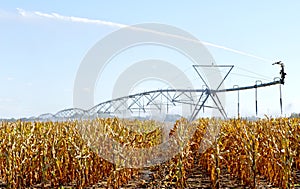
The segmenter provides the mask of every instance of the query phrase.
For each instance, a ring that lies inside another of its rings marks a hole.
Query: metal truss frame
[[[162,111],[162,107],[166,105],[167,109],[166,112],[168,113],[170,107],[182,105],[189,105],[191,108],[191,114],[189,118],[190,120],[194,120],[198,115],[200,111],[204,109],[204,107],[217,109],[221,114],[223,118],[228,118],[218,94],[219,93],[253,89],[257,90],[259,88],[280,84],[284,84],[284,80],[285,74],[284,70],[281,70],[281,79],[274,79],[274,81],[266,83],[256,82],[255,85],[251,86],[240,87],[236,85],[232,88],[220,89],[222,85],[234,67],[233,65],[193,65],[193,67],[204,84],[205,84],[203,89],[168,89],[154,90],[130,95],[110,100],[100,103],[88,110],[84,110],[77,108],[73,108],[62,110],[53,115],[54,118],[71,118],[80,116],[85,117],[93,116],[97,117],[103,115],[107,115],[114,116],[119,115],[125,112],[136,113],[143,113],[154,108],[159,111]],[[208,83],[206,82],[198,69],[209,67],[226,67],[230,69],[221,81],[216,89],[211,89]],[[207,101],[210,97],[215,105],[206,105]],[[38,118],[48,118],[51,114],[43,114]],[[283,63],[278,62],[279,65],[283,68]]]

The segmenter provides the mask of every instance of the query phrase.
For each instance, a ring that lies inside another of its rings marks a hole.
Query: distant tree
[[[291,118],[300,118],[300,113],[292,113],[290,117]]]

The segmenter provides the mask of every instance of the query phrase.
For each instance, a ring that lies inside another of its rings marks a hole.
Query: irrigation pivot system
[[[189,111],[189,119],[193,120],[198,116],[199,112],[205,108],[211,108],[216,109],[226,120],[227,116],[218,94],[221,93],[237,91],[238,93],[238,116],[240,116],[240,106],[239,91],[254,89],[255,91],[255,103],[256,115],[258,114],[257,91],[260,88],[275,85],[279,85],[280,91],[280,109],[282,115],[282,100],[281,87],[285,82],[285,78],[286,74],[284,70],[284,65],[281,61],[271,64],[274,65],[279,65],[281,68],[280,73],[280,77],[275,77],[272,82],[263,83],[261,80],[256,80],[255,84],[251,86],[241,86],[235,85],[231,88],[220,89],[221,86],[234,67],[233,65],[193,65],[193,67],[205,85],[204,84],[202,89],[164,89],[148,91],[130,95],[110,100],[100,103],[88,110],[84,110],[76,108],[67,109],[60,111],[55,114],[43,114],[38,117],[39,120],[52,119],[62,120],[65,119],[72,119],[96,117],[110,117],[114,116],[119,117],[132,117],[133,114],[137,118],[150,116],[147,112],[155,110],[159,114],[164,111],[168,116],[169,109],[180,105],[186,107]],[[202,68],[204,67],[227,67],[229,70],[220,83],[215,89],[211,89],[197,68]],[[209,98],[213,101],[212,105],[207,104]]]

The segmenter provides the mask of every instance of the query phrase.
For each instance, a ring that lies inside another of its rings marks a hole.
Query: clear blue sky
[[[57,19],[51,19],[39,16],[33,13],[36,11],[47,14],[56,13],[60,15],[106,21],[128,25],[151,22],[173,25],[190,33],[201,40],[249,53],[275,61],[282,60],[286,65],[287,78],[283,90],[284,114],[288,115],[292,112],[300,112],[299,81],[300,59],[299,55],[300,43],[300,1],[295,0],[285,1],[268,0],[264,1],[240,1],[236,0],[218,1],[186,1],[179,3],[171,0],[161,1],[79,1],[30,1],[1,1],[0,11],[0,118],[37,116],[46,112],[54,113],[65,108],[73,107],[73,89],[75,76],[81,61],[90,48],[99,40],[119,28],[106,25],[65,21]],[[233,64],[237,66],[235,73],[239,73],[239,68],[250,70],[270,78],[278,76],[279,68],[271,66],[271,62],[267,62],[212,47],[208,47],[218,64]],[[278,115],[279,110],[278,85],[269,89],[259,91],[260,114]],[[242,115],[254,115],[254,91],[241,93]],[[97,86],[95,102],[101,102],[110,96],[104,92],[109,90],[110,80],[107,76],[107,80],[103,79],[105,85]],[[234,75],[225,83],[230,86],[236,83],[240,85],[254,84],[255,80]],[[236,99],[236,94],[228,94],[228,102],[234,104]],[[236,110],[229,103],[228,108],[229,114],[233,116]],[[26,12],[27,16],[20,15],[20,9]],[[257,78],[258,74],[246,73]]]

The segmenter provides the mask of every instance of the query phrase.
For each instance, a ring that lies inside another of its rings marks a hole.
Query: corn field
[[[122,168],[115,163],[114,164],[101,157],[98,153],[104,154],[113,148],[107,144],[100,144],[106,148],[92,149],[96,144],[101,142],[98,136],[110,138],[123,145],[135,148],[150,148],[163,142],[163,134],[162,127],[155,121],[120,120],[116,118],[99,119],[78,121],[52,122],[0,122],[0,181],[2,187],[11,188],[53,188],[64,187],[85,188],[90,187],[101,188],[119,188],[124,187],[133,182],[135,188],[194,188],[190,184],[189,179],[198,170],[203,170],[209,177],[210,188],[221,188],[225,185],[223,179],[224,174],[237,181],[241,187],[256,188],[262,185],[262,179],[269,185],[282,188],[294,188],[300,185],[299,173],[300,169],[300,119],[278,118],[279,119],[268,118],[252,121],[238,119],[222,120],[202,118],[191,123],[184,119],[178,120],[169,133],[169,137],[175,137],[177,142],[181,141],[180,135],[187,129],[186,124],[193,124],[196,129],[186,145],[179,145],[183,148],[180,153],[165,162],[146,168],[151,174],[147,179],[141,177],[140,172],[145,171],[145,168]],[[85,130],[86,136],[81,133]]]

